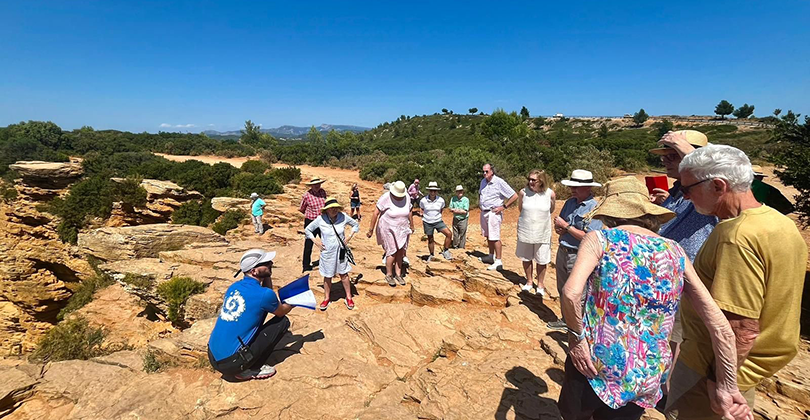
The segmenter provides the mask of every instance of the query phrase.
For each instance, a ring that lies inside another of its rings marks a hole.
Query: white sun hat
[[[570,179],[560,181],[563,185],[571,187],[582,186],[601,187],[601,184],[594,181],[592,173],[589,171],[580,169],[572,170],[572,173]]]

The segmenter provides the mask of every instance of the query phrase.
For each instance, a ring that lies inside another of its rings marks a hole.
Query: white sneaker
[[[431,262],[434,258],[434,256],[433,255],[429,255],[426,260],[427,263]],[[404,261],[403,262],[404,264]]]
[[[495,259],[493,264],[487,267],[487,271],[488,270],[492,271],[497,270],[503,267],[502,261],[498,259]]]
[[[547,297],[545,289],[543,288],[538,287],[536,290],[536,294],[538,294],[542,297]]]
[[[523,291],[530,292],[534,289],[533,288],[532,286],[528,284],[525,284],[521,286],[521,290]]]
[[[442,251],[441,255],[442,253],[443,258],[449,261],[452,260],[452,256],[449,250],[447,249],[443,251]]]
[[[242,380],[263,379],[271,377],[276,374],[276,370],[273,366],[267,365],[262,365],[260,369],[249,369],[242,372],[234,376],[238,379]]]
[[[403,258],[403,264],[408,265],[410,265],[408,258],[405,255]]]

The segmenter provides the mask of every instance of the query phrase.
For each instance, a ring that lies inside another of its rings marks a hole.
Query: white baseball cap
[[[455,187],[455,191],[463,191],[464,189],[462,185],[458,185]]]
[[[260,196],[256,193],[254,192],[250,194],[250,197],[253,198],[257,198]]]
[[[266,251],[259,249],[250,249],[243,254],[240,261],[240,270],[233,277],[237,277],[240,272],[246,273],[260,264],[272,261],[276,255],[276,251]]]

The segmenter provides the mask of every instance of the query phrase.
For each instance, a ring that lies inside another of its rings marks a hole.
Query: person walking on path
[[[517,194],[506,181],[495,175],[495,168],[488,163],[482,167],[483,177],[479,189],[479,195],[480,221],[482,234],[487,240],[489,254],[479,260],[488,264],[487,270],[497,270],[503,267],[502,260],[501,226],[503,219],[503,213],[517,198]]]
[[[397,181],[390,186],[390,191],[385,193],[378,199],[367,234],[368,239],[376,232],[377,243],[383,246],[385,252],[386,280],[391,287],[396,286],[397,281],[401,286],[406,284],[403,275],[403,258],[408,245],[410,236],[413,232],[413,215],[411,211],[411,203],[404,182]]]
[[[250,196],[251,200],[251,220],[253,224],[255,233],[262,235],[264,231],[263,221],[262,223],[263,210],[266,205],[266,203],[261,199],[257,193],[253,192]]]
[[[659,141],[659,147],[651,150],[653,154],[659,155],[669,177],[675,179],[673,186],[667,191],[660,189],[654,189],[651,199],[654,203],[674,212],[676,217],[662,225],[658,233],[663,237],[674,240],[684,249],[689,260],[694,263],[695,257],[719,220],[713,216],[703,215],[697,212],[692,202],[686,199],[681,191],[681,178],[679,167],[683,157],[697,149],[708,145],[708,139],[703,133],[693,130],[682,130],[665,134]],[[680,345],[683,340],[683,330],[680,311],[675,314],[675,319],[669,341],[674,365],[679,355]],[[665,406],[671,375],[664,387],[665,398],[661,401]]]
[[[445,207],[445,200],[437,194],[440,189],[435,181],[430,181],[427,188],[429,192],[427,197],[423,197],[420,201],[419,206],[422,212],[423,228],[428,240],[428,247],[429,251],[428,262],[433,258],[435,250],[434,232],[439,230],[445,237],[441,254],[448,261],[452,259],[449,249],[452,243],[452,234],[442,219],[442,212]]]
[[[799,349],[801,304],[808,254],[807,246],[793,221],[772,208],[757,202],[750,187],[754,176],[748,156],[732,146],[711,145],[696,150],[684,157],[679,167],[684,196],[693,202],[696,210],[702,214],[716,216],[720,220],[695,258],[695,270],[730,323],[734,335],[737,355],[737,384],[753,410],[757,385],[786,365],[795,357]],[[712,389],[721,386],[720,378],[712,375],[721,362],[712,354],[708,339],[709,332],[699,321],[699,310],[688,301],[682,307],[684,337],[679,358],[673,370],[666,410],[670,419],[720,419],[713,408],[717,402],[711,399]]]
[[[591,189],[602,185],[594,181],[592,173],[586,170],[577,169],[572,172],[570,179],[561,181],[563,185],[568,186],[572,195],[564,204],[559,215],[554,220],[555,230],[560,236],[558,249],[555,262],[556,267],[557,289],[560,297],[576,260],[580,242],[589,231],[602,229],[602,221],[590,219],[586,216],[596,207],[597,203]],[[552,329],[567,331],[564,315],[560,320],[550,322],[546,325]]]
[[[532,293],[537,293],[545,297],[544,280],[547,266],[550,262],[551,256],[551,238],[552,224],[551,215],[554,211],[556,196],[550,185],[549,176],[543,171],[534,168],[527,176],[527,186],[518,192],[518,207],[520,213],[517,226],[517,237],[516,256],[522,261],[527,283],[522,286],[522,290]],[[533,263],[536,264],[536,280],[533,274]]]
[[[351,217],[359,221],[361,220],[361,216],[360,212],[361,208],[361,204],[359,188],[356,182],[352,185],[350,202],[351,212]]]
[[[330,302],[330,295],[332,279],[335,275],[339,275],[344,288],[347,309],[353,310],[355,306],[352,298],[351,287],[348,274],[351,270],[351,265],[348,260],[346,250],[350,241],[359,230],[359,222],[342,212],[342,207],[335,198],[326,199],[321,215],[305,228],[306,238],[313,241],[320,250],[319,265],[319,271],[324,280],[324,299],[319,306],[320,311],[326,310]],[[352,233],[347,239],[345,236],[345,229],[348,224],[352,229]],[[318,229],[320,233],[320,239],[315,238],[315,233]]]
[[[452,229],[452,248],[459,249],[465,248],[466,244],[466,234],[469,217],[469,210],[470,206],[468,197],[464,196],[464,189],[462,185],[455,186],[455,195],[451,198],[449,208],[453,214]]]
[[[324,181],[316,177],[306,184],[311,188],[306,192],[302,198],[299,210],[304,216],[304,229],[314,220],[320,216],[327,194],[325,190],[321,188]],[[307,238],[304,243],[304,248],[302,260],[302,272],[312,271],[311,256],[313,245],[313,241]],[[321,233],[315,230],[314,234],[317,236]]]
[[[408,188],[408,194],[411,202],[413,206],[419,205],[418,204],[421,196],[422,198],[423,196],[420,190],[420,180],[415,178],[413,182]]]
[[[579,245],[579,255],[563,291],[561,304],[569,330],[569,355],[565,363],[565,375],[559,400],[560,411],[564,420],[597,419],[640,419],[646,408],[655,407],[662,395],[661,384],[669,374],[671,359],[667,342],[682,295],[687,295],[699,314],[697,321],[708,330],[705,339],[709,355],[716,356],[717,387],[709,391],[717,402],[716,409],[728,418],[752,419],[752,414],[737,386],[735,372],[736,354],[730,325],[676,242],[659,236],[655,232],[662,223],[674,217],[674,213],[649,201],[649,194],[644,184],[631,176],[607,182],[604,200],[591,215],[603,221],[607,229],[587,233]]]
[[[290,321],[286,316],[292,309],[291,305],[280,302],[272,287],[272,276],[273,260],[276,255],[275,251],[266,252],[260,249],[251,249],[244,253],[240,261],[240,270],[234,277],[243,272],[244,277],[230,286],[225,293],[223,303],[208,342],[207,354],[212,367],[227,377],[233,377],[239,380],[245,380],[269,378],[276,373],[276,368],[265,363],[290,326]],[[271,313],[275,316],[265,323],[267,313]]]

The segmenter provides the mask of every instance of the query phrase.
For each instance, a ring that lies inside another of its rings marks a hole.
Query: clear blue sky
[[[810,113],[810,0],[764,1],[670,2],[653,6],[654,2],[457,2],[411,2],[145,1],[26,1],[0,3],[0,127],[23,120],[51,120],[68,130],[88,125],[132,131],[238,129],[247,118],[266,127],[282,125],[352,124],[372,127],[401,115],[430,114],[448,108],[461,113],[472,107],[488,112],[498,107],[515,111],[524,105],[534,114],[619,115],[643,108],[650,114],[711,114],[719,99],[756,105],[756,116],[769,115],[775,107]]]

